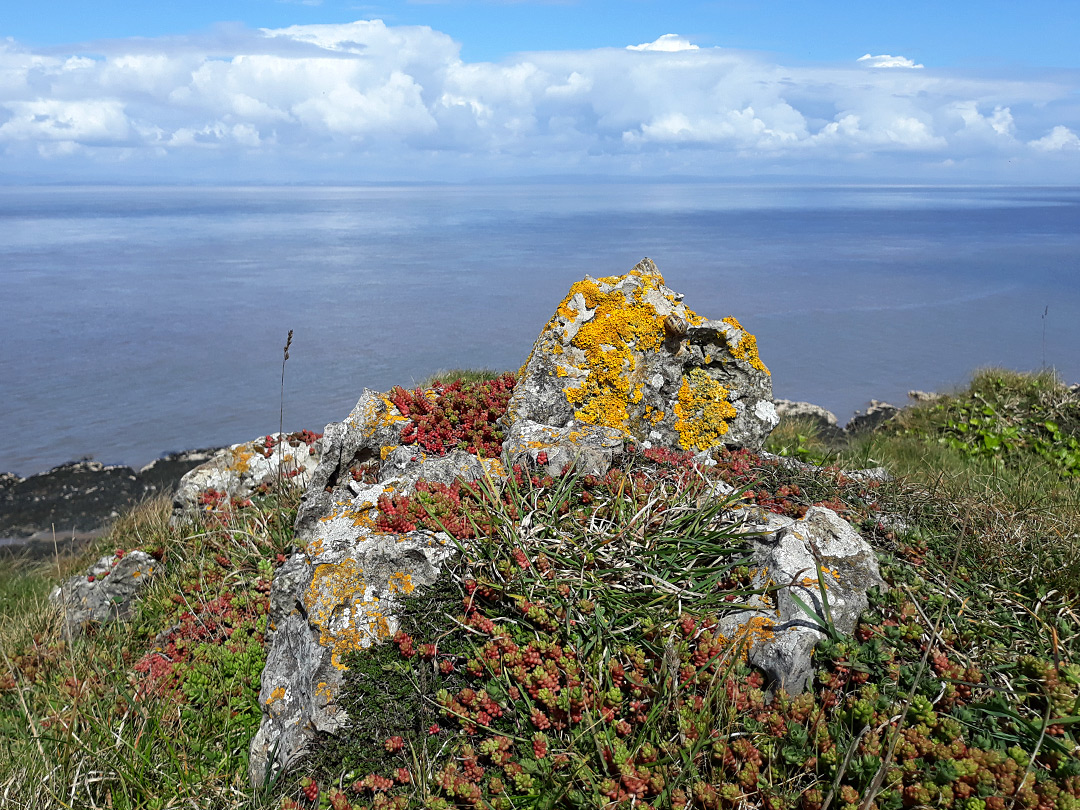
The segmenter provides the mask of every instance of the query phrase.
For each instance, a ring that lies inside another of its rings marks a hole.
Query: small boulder
[[[171,524],[176,526],[235,498],[246,499],[261,486],[274,484],[280,477],[300,486],[306,485],[322,459],[322,441],[320,436],[309,431],[288,434],[276,433],[219,450],[208,460],[184,474],[176,491]]]
[[[74,636],[82,633],[88,624],[102,624],[131,618],[138,595],[149,583],[159,566],[157,560],[144,552],[136,550],[103,556],[83,574],[69,579],[54,589],[50,595],[50,601],[62,609],[67,630]]]
[[[775,399],[774,404],[778,414],[782,418],[804,418],[811,419],[825,427],[837,428],[837,418],[834,413],[820,406],[807,402],[782,399]]]
[[[566,467],[571,466],[580,474],[602,476],[610,469],[613,463],[624,451],[624,435],[617,429],[581,423],[573,420],[562,429],[520,418],[511,425],[503,446],[503,458],[510,469],[519,464],[543,468],[547,474],[558,477]]]
[[[590,277],[575,283],[537,339],[521,371],[508,409],[507,422],[513,437],[517,422],[529,422],[561,430],[575,423],[609,429],[646,447],[657,446],[699,452],[723,445],[759,448],[777,422],[769,373],[757,352],[756,339],[733,318],[707,320],[682,303],[683,296],[668,288],[654,263],[646,258],[624,275],[597,279]]]
[[[868,407],[865,411],[857,411],[844,429],[850,433],[870,432],[877,429],[885,423],[891,420],[900,412],[899,408],[888,403],[875,400],[871,400]]]
[[[302,757],[317,733],[335,733],[348,719],[337,700],[342,684],[348,654],[389,638],[397,631],[398,604],[416,589],[435,583],[444,562],[457,552],[447,537],[420,530],[400,534],[381,532],[374,526],[379,496],[393,492],[393,487],[377,484],[364,488],[349,501],[341,502],[298,540],[304,543],[303,549],[292,556],[275,576],[271,594],[270,649],[262,675],[259,702],[264,716],[250,747],[249,776],[255,786],[263,785],[268,777]]]
[[[751,539],[755,563],[754,588],[771,588],[771,592],[751,599],[756,608],[722,616],[719,631],[730,640],[744,642],[749,662],[763,670],[774,684],[793,694],[802,693],[812,678],[811,654],[816,644],[832,631],[849,636],[854,630],[859,617],[868,607],[867,593],[872,587],[887,588],[880,576],[875,552],[853,527],[832,510],[813,506],[801,520],[768,514],[762,522],[748,522],[747,530],[758,535]],[[821,593],[827,594],[829,605],[827,611]],[[825,582],[818,578],[819,564]]]

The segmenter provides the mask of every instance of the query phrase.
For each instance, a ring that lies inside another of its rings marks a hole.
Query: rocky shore
[[[218,448],[208,448],[168,454],[138,470],[122,465],[106,465],[90,460],[73,461],[25,478],[9,473],[0,473],[0,550],[17,550],[33,555],[54,553],[54,541],[68,545],[100,535],[111,520],[128,508],[150,497],[174,491],[185,473],[212,457]]]

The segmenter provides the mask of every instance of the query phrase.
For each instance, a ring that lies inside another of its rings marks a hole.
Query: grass
[[[351,729],[322,741],[302,771],[286,774],[261,795],[246,786],[247,742],[258,721],[257,696],[269,580],[289,552],[297,492],[270,492],[179,530],[168,525],[169,504],[153,500],[126,515],[81,555],[10,563],[0,577],[0,807],[334,807],[648,808],[797,807],[808,810],[925,807],[991,810],[1080,807],[1080,665],[1080,485],[1069,443],[1080,434],[1080,407],[1054,377],[989,370],[942,401],[914,406],[882,430],[841,443],[825,441],[806,423],[783,423],[770,438],[769,449],[822,467],[785,466],[745,452],[720,453],[715,468],[698,468],[683,453],[638,452],[604,479],[571,475],[552,479],[520,470],[502,489],[491,484],[434,486],[387,505],[418,524],[475,539],[436,587],[412,600],[395,642],[353,658],[343,702],[356,708]],[[817,646],[813,687],[799,697],[774,692],[717,631],[717,618],[753,594],[745,543],[732,519],[749,504],[795,516],[816,503],[836,508],[874,545],[889,592],[875,593],[853,637],[833,636]],[[132,622],[70,640],[46,597],[53,584],[115,548],[146,550],[164,563]],[[893,479],[862,482],[840,470],[884,465]],[[720,482],[736,490],[719,497]]]

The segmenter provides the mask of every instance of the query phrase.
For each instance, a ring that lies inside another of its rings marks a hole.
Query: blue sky
[[[786,0],[671,2],[624,0],[385,2],[230,0],[160,3],[42,1],[0,14],[0,180],[319,182],[492,179],[529,176],[620,176],[948,182],[1080,182],[1080,13],[1075,0],[883,3]]]

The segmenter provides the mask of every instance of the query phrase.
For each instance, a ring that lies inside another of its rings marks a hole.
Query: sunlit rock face
[[[646,447],[656,446],[701,453],[720,446],[759,448],[778,420],[772,401],[771,377],[757,350],[756,339],[733,317],[710,321],[683,304],[683,296],[668,288],[654,263],[646,257],[625,275],[595,279],[588,277],[573,285],[536,341],[532,352],[522,368],[507,415],[511,433],[518,422],[530,422],[558,429],[574,426],[604,428]]]

